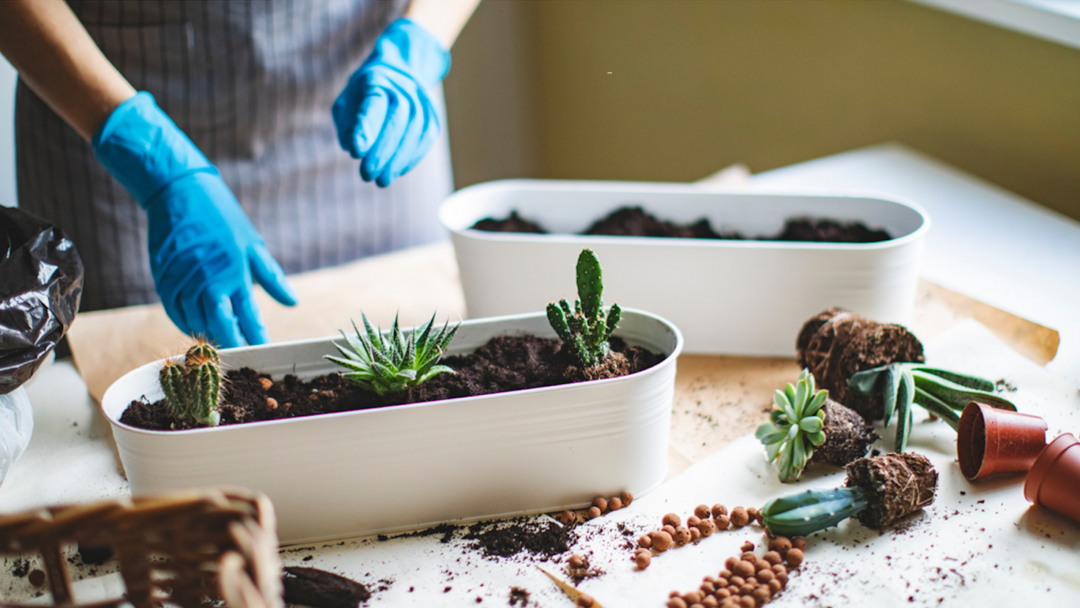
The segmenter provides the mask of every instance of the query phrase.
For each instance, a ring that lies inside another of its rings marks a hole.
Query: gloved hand
[[[148,243],[151,269],[158,293],[171,320],[185,333],[204,336],[224,348],[268,342],[269,338],[253,295],[253,276],[275,300],[290,306],[298,301],[282,270],[214,166],[158,106],[150,94],[142,92],[118,106],[91,141],[97,159],[116,177],[147,212],[149,228]]]
[[[439,118],[426,92],[444,78],[450,67],[450,54],[430,32],[415,22],[402,18],[392,22],[377,40],[370,56],[350,78],[348,83],[333,105],[332,113],[341,147],[355,158],[361,160],[360,175],[366,181],[374,181],[383,188],[414,167],[431,148],[440,130]]]

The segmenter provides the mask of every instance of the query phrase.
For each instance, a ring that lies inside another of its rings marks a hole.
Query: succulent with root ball
[[[585,367],[594,367],[611,353],[608,340],[617,326],[621,316],[621,309],[614,303],[606,314],[602,307],[603,283],[601,267],[594,253],[589,249],[584,249],[579,256],[576,268],[576,279],[578,295],[572,311],[564,298],[557,303],[548,303],[547,311],[549,323],[567,348],[571,350]]]
[[[960,418],[959,414],[970,401],[977,401],[998,409],[1016,411],[1016,407],[1009,401],[994,394],[995,384],[990,380],[915,363],[894,362],[886,365],[858,372],[849,377],[848,385],[853,391],[865,395],[878,395],[884,402],[884,426],[888,426],[895,412],[897,419],[895,452],[905,451],[912,425],[912,405],[918,405],[942,419],[954,429],[958,429]]]
[[[183,362],[167,361],[159,373],[159,380],[167,402],[177,418],[187,424],[198,426],[217,426],[220,421],[221,387],[223,380],[219,356],[213,346],[207,342],[200,340],[186,352]]]
[[[867,527],[880,530],[890,526],[934,501],[939,475],[926,457],[913,453],[903,454],[891,453],[876,457],[859,459],[847,466],[847,487],[800,492],[773,499],[761,509],[763,523],[771,535],[788,536],[807,536],[815,532],[837,525],[844,519],[855,517]]]
[[[335,342],[334,346],[345,358],[329,356],[325,358],[351,371],[344,373],[343,378],[362,389],[376,393],[381,396],[405,391],[424,382],[441,373],[455,373],[450,367],[438,364],[459,326],[450,327],[448,321],[441,330],[434,326],[435,314],[427,323],[409,332],[402,332],[396,315],[388,335],[383,335],[381,328],[376,331],[362,311],[363,333],[353,324],[355,337],[341,332],[347,347]]]
[[[879,438],[872,426],[854,411],[828,398],[828,390],[816,390],[815,379],[809,371],[804,369],[795,385],[788,383],[783,391],[777,390],[774,395],[774,407],[770,412],[770,422],[758,426],[755,436],[765,445],[769,461],[777,461],[780,466],[780,480],[785,483],[797,480],[806,466],[813,462],[843,466],[866,455],[871,445]]]

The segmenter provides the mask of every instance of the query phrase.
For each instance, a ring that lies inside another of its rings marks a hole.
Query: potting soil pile
[[[740,555],[743,542],[754,542],[760,556],[765,538],[761,527],[751,526],[717,532],[701,541],[655,555],[646,571],[635,570],[632,546],[639,535],[659,528],[662,515],[674,511],[685,520],[696,504],[759,507],[775,496],[806,489],[842,486],[844,471],[826,466],[811,466],[797,484],[781,484],[760,443],[748,435],[701,461],[648,495],[637,497],[631,505],[580,525],[565,535],[548,516],[480,525],[446,526],[424,533],[288,547],[281,552],[285,565],[321,568],[355,579],[373,591],[365,606],[570,606],[574,605],[535,565],[569,580],[565,563],[573,552],[587,557],[591,573],[577,585],[604,606],[664,606],[671,591],[687,592],[698,588],[704,576],[716,576],[728,557]],[[853,519],[809,538],[804,563],[791,574],[787,587],[768,606],[997,606],[1002,605],[1075,606],[1080,588],[1080,524],[1025,502],[1022,474],[973,483],[964,480],[956,464],[954,431],[941,421],[931,421],[919,410],[908,446],[929,458],[940,474],[936,502],[884,533],[870,530]],[[927,362],[999,380],[1017,389],[1007,395],[1024,412],[1042,415],[1049,423],[1048,440],[1063,432],[1080,432],[1080,393],[1008,348],[982,326],[968,321],[927,343]],[[13,582],[0,589],[7,599],[17,600],[36,591],[26,578],[11,577]],[[878,426],[880,450],[887,451],[894,433]],[[531,529],[536,542],[519,542]]]

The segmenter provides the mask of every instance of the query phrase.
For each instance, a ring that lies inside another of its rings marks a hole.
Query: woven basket
[[[272,505],[264,495],[235,490],[204,490],[165,495],[115,499],[84,505],[53,507],[0,516],[0,554],[41,554],[54,606],[98,607],[131,605],[137,608],[155,608],[168,605],[198,608],[207,600],[224,600],[231,608],[278,608],[282,606],[281,566],[277,551],[276,524]],[[84,546],[107,546],[113,548],[127,593],[121,598],[89,604],[75,603],[61,547],[74,543]],[[39,607],[43,604],[6,604],[0,599],[0,606]]]

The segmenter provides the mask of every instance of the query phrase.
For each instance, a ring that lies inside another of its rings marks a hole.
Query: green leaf
[[[782,410],[778,409],[772,409],[769,413],[770,421],[775,424],[787,423],[787,419],[786,415]]]
[[[813,433],[808,436],[811,443],[815,446],[820,446],[826,441],[826,436],[824,432],[818,431],[820,432]]]
[[[785,386],[784,391],[785,396],[789,404],[793,405],[795,402],[796,393],[793,385],[789,383]]]
[[[903,415],[898,416],[896,438],[895,442],[896,444],[895,448],[897,453],[902,453],[906,450],[906,446],[908,441],[912,425],[912,409],[908,407]]]
[[[886,428],[890,422],[897,405],[897,400],[901,382],[901,371],[898,365],[890,364],[885,373],[881,376],[884,382],[883,393],[884,403],[883,424]]]
[[[794,419],[800,419],[803,415],[803,409],[805,405],[807,397],[807,385],[806,381],[800,381],[796,384],[795,393],[795,398],[792,403],[795,413]]]
[[[808,406],[804,409],[803,416],[813,416],[819,413],[819,411],[826,401],[828,396],[828,390],[823,390],[818,392]]]
[[[770,423],[763,423],[757,427],[755,432],[755,436],[758,440],[762,440],[765,436],[779,432],[779,431],[775,425]]]
[[[781,441],[777,441],[775,442],[766,444],[766,448],[767,460],[769,462],[775,461],[781,448],[785,444]]]
[[[854,374],[848,379],[848,386],[860,394],[869,395],[874,394],[883,374],[887,372],[889,365],[879,367],[861,371]]]
[[[931,394],[926,392],[919,388],[916,388],[914,402],[934,414],[941,418],[955,430],[958,430],[960,417],[954,410]]]
[[[919,372],[913,372],[914,379],[919,388],[933,395],[951,408],[960,411],[971,401],[976,401],[998,409],[1010,411],[1016,411],[1016,407],[1009,401],[994,394],[970,389],[951,382],[940,377]]]
[[[808,434],[816,433],[822,430],[824,426],[823,421],[819,418],[815,416],[804,418],[799,422],[799,426],[802,431]]]
[[[919,365],[911,368],[914,371],[937,376],[953,383],[967,388],[985,392],[993,392],[995,389],[995,385],[992,381],[979,377],[946,370]]]
[[[437,365],[432,367],[428,370],[417,380],[416,384],[422,384],[434,376],[444,373],[450,373],[452,374],[457,373],[451,368],[444,365]]]
[[[374,348],[374,350],[384,350],[385,347],[382,340],[381,331],[376,331],[371,325],[365,314],[361,310],[362,321],[370,343]],[[359,331],[357,331],[357,332],[359,336]]]

